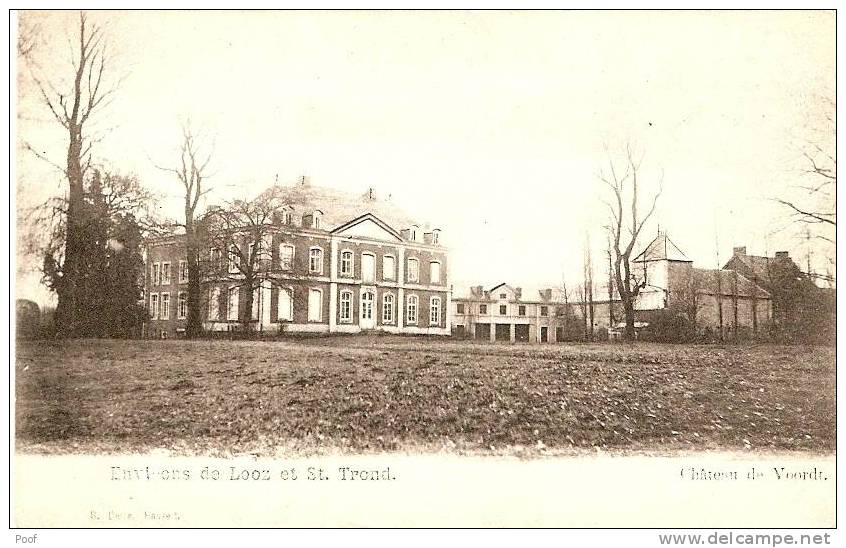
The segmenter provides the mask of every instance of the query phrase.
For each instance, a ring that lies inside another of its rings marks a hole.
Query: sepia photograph
[[[649,529],[650,545],[744,543],[744,530],[758,528],[768,544],[826,544],[836,524],[836,10],[508,10],[30,11],[10,11],[11,292],[15,305],[11,345],[11,528],[503,528]]]

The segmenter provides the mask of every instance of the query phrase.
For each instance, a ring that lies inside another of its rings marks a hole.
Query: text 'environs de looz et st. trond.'
[[[294,466],[276,468],[272,467],[231,466],[215,467],[206,466],[197,468],[160,468],[148,466],[132,468],[117,466],[111,466],[110,471],[110,481],[190,481],[199,479],[201,481],[296,481],[302,479],[309,481],[325,481],[333,479],[344,481],[392,481],[397,479],[389,466],[382,468],[362,468],[346,466],[329,467],[311,466],[298,467]]]

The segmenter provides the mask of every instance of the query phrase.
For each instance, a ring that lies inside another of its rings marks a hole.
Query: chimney
[[[522,292],[522,288],[520,287],[516,287],[515,290],[515,296],[516,300],[521,300]]]
[[[309,187],[310,185],[310,177],[305,175],[302,175],[299,180],[299,185],[305,187]]]
[[[733,250],[733,254],[736,255],[746,255],[746,248],[747,247],[744,246],[740,247],[734,247]]]
[[[789,252],[787,251],[778,251],[774,254],[776,258],[788,259],[789,257]]]
[[[433,242],[433,233],[431,232],[425,232],[424,235],[424,243],[428,244],[432,244]]]

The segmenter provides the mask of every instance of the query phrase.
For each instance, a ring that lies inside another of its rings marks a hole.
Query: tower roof
[[[661,232],[634,260],[634,262],[642,262],[663,260],[685,262],[692,262],[667,236],[665,233]]]

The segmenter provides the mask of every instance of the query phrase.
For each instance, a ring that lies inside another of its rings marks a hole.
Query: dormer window
[[[435,228],[432,232],[432,243],[434,244],[438,244],[439,242],[439,236],[440,230]]]
[[[417,241],[418,235],[418,228],[415,224],[414,226],[410,227],[410,235],[409,237],[410,241]]]
[[[319,210],[315,210],[310,213],[303,215],[303,226],[307,228],[320,229],[322,224],[321,220],[323,212]]]

